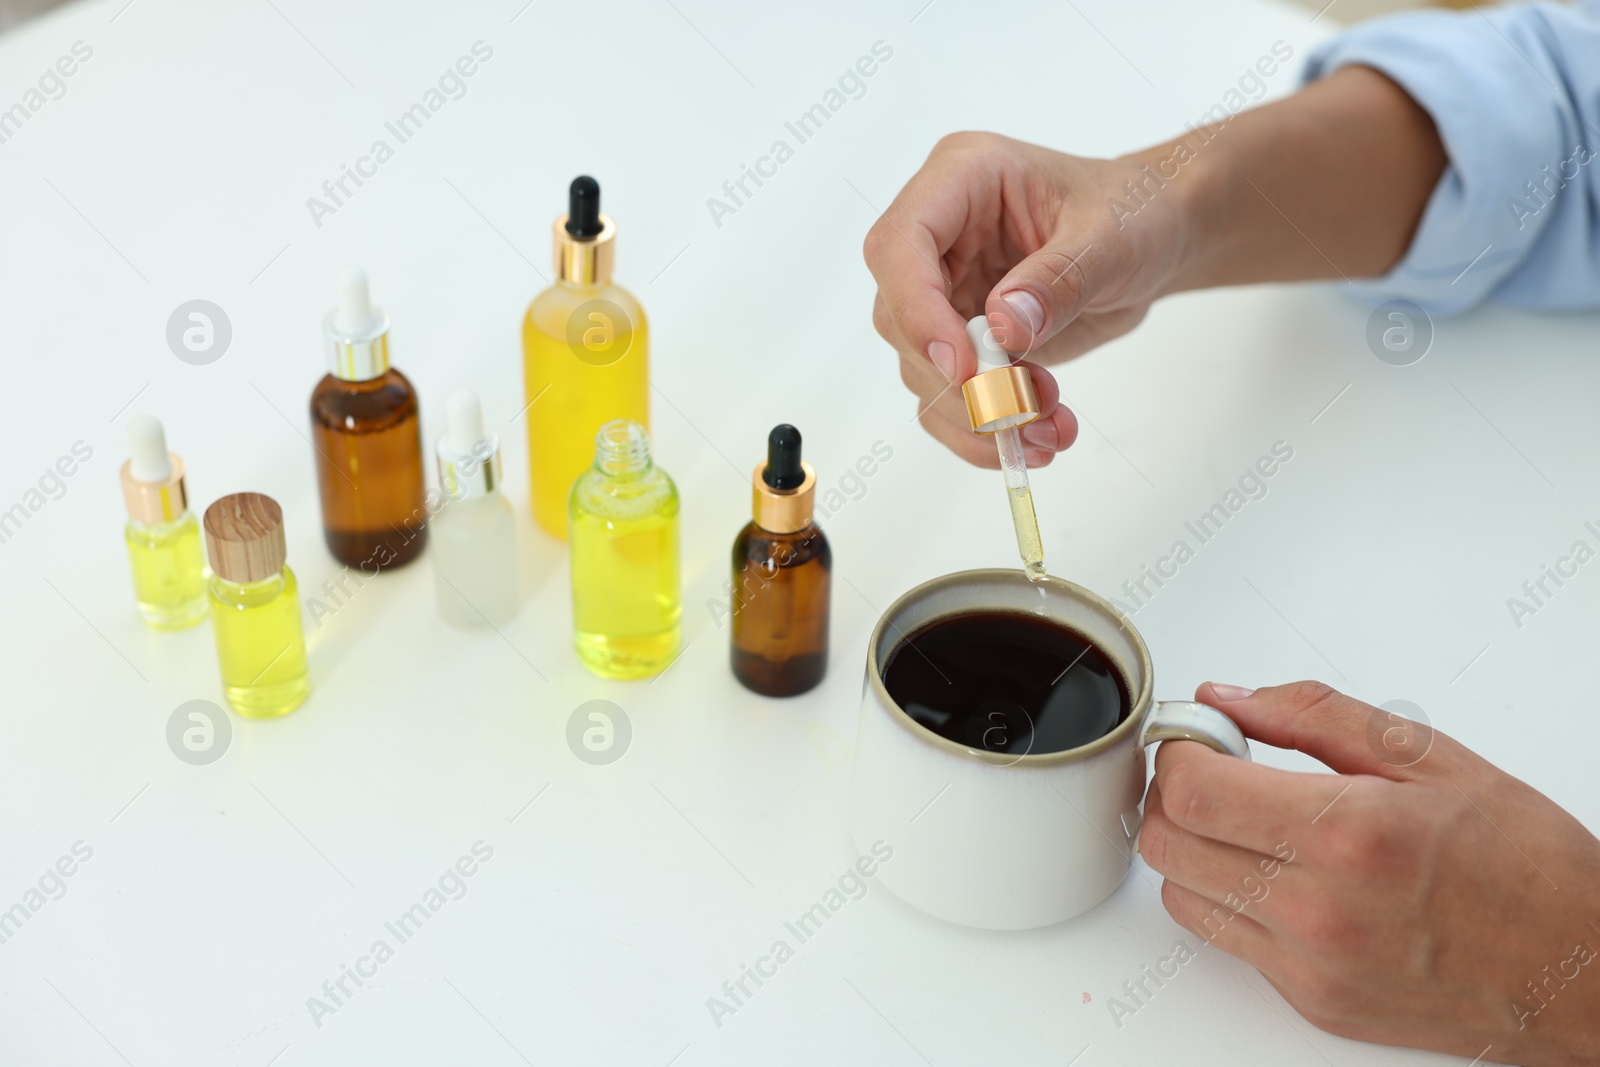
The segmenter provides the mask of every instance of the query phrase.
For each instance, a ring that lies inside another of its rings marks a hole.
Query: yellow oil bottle
[[[128,517],[125,536],[138,611],[145,624],[160,630],[177,630],[197,624],[206,614],[206,577],[198,523],[187,503],[184,461],[167,451],[164,429],[158,419],[142,414],[129,421],[130,456],[121,469],[121,480]]]
[[[553,228],[555,282],[532,300],[523,323],[525,405],[532,512],[539,526],[557,539],[567,537],[567,501],[575,480],[593,460],[592,442],[603,423],[626,419],[648,429],[648,325],[642,306],[629,292],[611,282],[616,226],[611,218],[600,212],[600,188],[593,178],[580,175],[569,188],[569,212],[556,219]]]
[[[257,718],[277,717],[296,709],[309,695],[310,684],[296,579],[286,564],[286,547],[281,508],[272,498],[256,493],[240,493],[221,498],[207,509],[204,520],[208,555],[214,573],[209,583],[210,610],[225,698],[240,715]]]
[[[575,480],[568,503],[575,646],[580,659],[595,675],[626,680],[654,675],[668,667],[679,652],[681,611],[679,564],[679,496],[671,477],[652,460],[648,435],[638,423],[621,420],[606,423],[596,434],[592,466]]]

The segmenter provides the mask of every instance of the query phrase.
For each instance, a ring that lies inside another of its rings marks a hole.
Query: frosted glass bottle
[[[447,432],[438,443],[436,453],[444,503],[429,522],[439,611],[448,624],[459,627],[500,626],[514,618],[519,606],[515,514],[501,487],[500,449],[495,435],[484,432],[480,403],[471,392],[453,393],[447,400]]]

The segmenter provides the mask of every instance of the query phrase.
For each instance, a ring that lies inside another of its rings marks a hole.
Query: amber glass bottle
[[[737,679],[750,690],[769,696],[789,696],[806,692],[820,683],[826,672],[832,559],[827,539],[812,520],[816,473],[801,457],[801,435],[794,427],[783,423],[769,433],[768,460],[757,467],[752,480],[754,520],[739,533],[732,551],[731,667]]]
[[[388,365],[388,316],[370,305],[366,277],[358,268],[340,276],[340,306],[327,317],[326,330],[332,355],[332,371],[319,382],[311,397],[310,410],[326,543],[335,559],[370,574],[411,561],[423,551],[428,514],[425,502],[419,412],[415,391],[406,377]]]

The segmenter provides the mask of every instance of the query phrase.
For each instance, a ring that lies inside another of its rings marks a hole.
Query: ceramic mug
[[[1056,577],[1035,586],[1018,570],[963,571],[925,582],[898,599],[881,618],[871,635],[855,753],[851,806],[851,837],[862,852],[881,840],[893,848],[893,860],[882,865],[877,879],[896,895],[926,913],[965,926],[1012,931],[1046,926],[1080,915],[1108,897],[1127,876],[1142,817],[1147,745],[1167,739],[1190,739],[1247,760],[1250,748],[1238,727],[1218,710],[1195,702],[1152,702],[1152,669],[1148,648],[1126,618],[1102,597]],[[916,722],[890,698],[883,681],[883,666],[907,637],[937,618],[992,611],[1038,614],[1089,639],[1121,674],[1131,699],[1129,715],[1109,733],[1086,745],[1058,752],[1017,754],[976,749],[939,736]]]

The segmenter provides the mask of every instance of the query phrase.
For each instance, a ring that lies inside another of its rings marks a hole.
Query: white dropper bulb
[[[966,327],[967,333],[977,353],[978,361],[978,373],[1011,366],[1012,360],[996,338],[984,315],[978,315],[969,320]]]
[[[361,337],[371,332],[375,318],[371,304],[368,277],[360,266],[351,266],[341,272],[338,279],[338,302],[334,322],[334,329],[344,337]]]
[[[151,415],[138,415],[129,421],[128,432],[131,458],[130,473],[135,480],[142,482],[162,482],[172,474],[172,465],[169,458],[163,425]]]
[[[469,391],[462,390],[454,392],[448,397],[446,407],[446,442],[451,448],[463,453],[471,452],[485,436],[481,406],[477,397]]]

